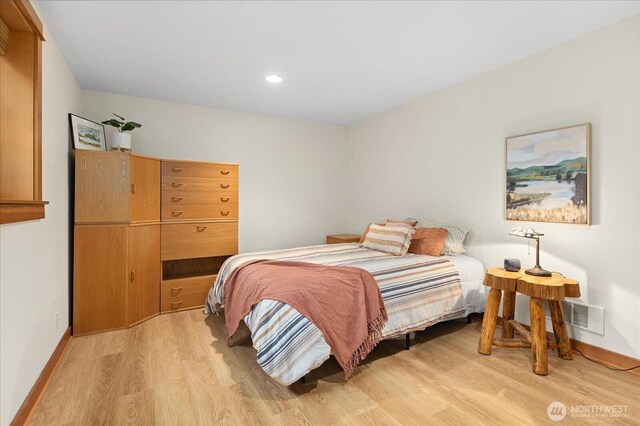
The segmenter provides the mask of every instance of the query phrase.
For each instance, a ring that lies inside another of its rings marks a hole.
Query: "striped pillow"
[[[364,241],[369,230],[371,224],[368,224],[361,236],[359,242],[361,245]],[[382,223],[377,223],[377,225],[383,226],[386,224]]]
[[[382,223],[376,223],[377,225],[384,226],[390,224],[404,226],[409,226],[414,227],[417,223],[418,221],[413,219],[399,220],[395,220],[387,219],[387,221]],[[359,242],[361,245],[364,241],[370,225],[367,225],[367,226],[361,236]]]
[[[470,229],[464,226],[447,224],[441,224],[429,221],[429,225],[425,225],[424,222],[420,222],[420,225],[426,228],[443,228],[447,230],[448,234],[442,250],[442,255],[453,256],[466,253],[466,246],[465,241]]]
[[[362,247],[371,249],[398,256],[402,256],[406,254],[411,243],[411,238],[415,232],[415,228],[406,226],[378,225],[374,223],[369,225],[369,229],[362,244]]]
[[[418,223],[418,221],[414,219],[398,220],[387,219],[386,223],[387,225],[392,224],[394,225],[401,224],[407,225],[413,227]]]

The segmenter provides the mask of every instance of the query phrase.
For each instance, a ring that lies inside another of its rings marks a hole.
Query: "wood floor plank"
[[[494,348],[490,357],[476,353],[481,324],[454,321],[419,332],[409,351],[403,350],[403,341],[382,341],[346,383],[340,368],[333,357],[308,375],[305,384],[298,382],[286,387],[269,378],[256,364],[256,352],[249,340],[241,339],[232,347],[226,345],[224,315],[205,317],[199,309],[159,316],[130,329],[73,339],[31,420],[31,425],[128,425],[219,425],[314,425],[509,424],[548,424],[547,407],[552,401],[560,401],[568,407],[584,405],[626,405],[626,416],[617,418],[566,416],[562,424],[640,424],[640,376],[612,371],[578,356],[570,361],[549,355],[549,376],[539,376],[531,372],[531,352],[525,349]]]

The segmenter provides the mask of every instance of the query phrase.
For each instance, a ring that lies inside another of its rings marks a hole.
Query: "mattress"
[[[334,265],[362,267],[372,273],[381,287],[384,300],[386,292],[379,276],[382,271],[398,270],[397,277],[405,276],[407,270],[418,271],[420,280],[396,277],[395,281],[402,280],[397,288],[405,287],[405,283],[419,283],[424,294],[420,296],[412,296],[407,306],[391,307],[397,301],[385,300],[389,316],[384,335],[389,338],[415,330],[421,330],[437,322],[462,317],[474,312],[484,312],[485,294],[483,283],[484,268],[478,260],[468,256],[436,257],[410,254],[399,257],[359,247],[357,243],[306,247],[240,255],[227,259],[209,293],[205,310],[207,314],[215,313],[224,299],[224,282],[233,270],[246,262],[257,259],[275,259]],[[285,303],[273,300],[263,300],[254,306],[244,320],[250,331],[254,348],[258,351],[256,359],[264,371],[281,384],[289,385],[320,365],[329,358],[331,351],[319,330],[305,317]],[[448,269],[451,273],[443,274],[442,270]],[[455,280],[455,291],[451,290],[453,284]],[[387,289],[397,293],[394,287]]]

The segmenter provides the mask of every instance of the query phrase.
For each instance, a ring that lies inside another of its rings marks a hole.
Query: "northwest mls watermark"
[[[618,418],[627,416],[627,405],[600,405],[592,404],[572,405],[568,408],[561,402],[555,401],[550,403],[547,409],[547,414],[550,419],[554,421],[562,421],[565,417],[578,418]]]

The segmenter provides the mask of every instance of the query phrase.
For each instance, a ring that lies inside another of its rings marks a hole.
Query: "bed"
[[[484,311],[485,293],[483,284],[484,268],[478,260],[465,255],[436,257],[413,254],[395,256],[361,247],[358,243],[315,246],[244,254],[231,257],[222,266],[216,280],[209,292],[205,308],[205,314],[218,313],[223,302],[225,281],[236,268],[254,260],[263,259],[306,262],[334,266],[350,266],[362,268],[370,272],[380,287],[389,318],[384,330],[384,338],[392,338],[425,328],[442,321],[465,317],[471,313]],[[331,351],[322,334],[307,318],[285,303],[273,300],[262,300],[243,318],[251,333],[251,339],[256,350],[258,363],[267,374],[283,385],[288,385],[303,377],[310,371],[318,367],[330,357]]]

